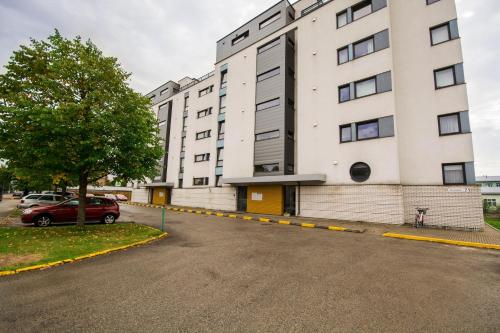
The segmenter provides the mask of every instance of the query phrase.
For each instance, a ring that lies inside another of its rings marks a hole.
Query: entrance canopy
[[[161,182],[157,183],[153,183],[145,184],[142,186],[149,188],[164,187],[170,188],[174,187],[174,183],[166,182]]]
[[[320,184],[326,182],[326,174],[311,174],[309,175],[294,175],[272,176],[254,177],[232,178],[223,178],[221,182],[225,184],[236,185],[263,185],[270,184],[293,185],[313,185]]]

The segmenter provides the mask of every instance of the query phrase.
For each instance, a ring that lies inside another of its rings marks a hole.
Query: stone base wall
[[[416,212],[416,207],[431,208],[425,219],[425,224],[440,227],[464,229],[482,230],[485,225],[483,213],[481,195],[479,186],[403,186],[405,223],[414,223]]]
[[[176,205],[190,207],[197,207],[206,209],[236,211],[236,188],[232,187],[210,187],[212,188],[188,189],[172,189],[172,205]]]
[[[300,186],[300,192],[297,196],[300,201],[300,216],[312,218],[320,218],[393,224],[414,223],[417,207],[430,208],[425,220],[426,225],[431,226],[464,229],[483,230],[484,222],[480,189],[478,186],[413,186],[391,185],[373,185],[327,186]]]
[[[364,185],[342,186],[325,186],[301,186],[298,192],[300,203],[300,216],[314,218],[320,218],[344,220],[349,221],[359,221],[376,223],[399,224],[403,223],[404,210],[403,205],[403,191],[401,186],[397,185]]]

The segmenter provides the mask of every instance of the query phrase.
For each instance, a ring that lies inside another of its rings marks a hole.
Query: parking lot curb
[[[196,210],[193,208],[185,207],[187,208],[172,207],[168,207],[138,203],[128,202],[122,202],[130,205],[158,208],[164,208],[168,210],[184,213],[190,213],[201,214],[209,216],[224,217],[234,219],[238,219],[248,221],[257,221],[261,223],[272,223],[282,225],[296,226],[304,228],[312,228],[325,230],[332,231],[344,232],[357,233],[363,233],[367,230],[362,230],[352,229],[335,226],[325,226],[309,223],[301,223],[284,220],[277,220],[270,218],[259,218],[251,216],[245,215],[236,214],[233,212],[228,213],[209,211],[211,210]]]
[[[412,235],[392,233],[386,233],[382,235],[385,237],[417,241],[421,241],[437,243],[460,246],[465,247],[472,247],[476,248],[489,249],[500,250],[500,244],[491,244],[471,242],[451,240],[449,239],[445,239],[429,237],[416,236]]]
[[[14,270],[6,271],[0,271],[0,277],[12,275],[30,271],[38,270],[42,270],[66,264],[67,263],[71,263],[107,254],[114,252],[121,251],[134,247],[144,245],[163,238],[168,236],[168,234],[164,232],[158,236],[152,237],[142,241],[135,242],[131,244],[114,248],[96,252],[73,258],[70,258],[50,263],[30,266]],[[158,230],[151,227],[147,227],[156,230]]]

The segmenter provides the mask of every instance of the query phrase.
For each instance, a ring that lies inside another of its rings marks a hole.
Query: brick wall
[[[300,216],[318,218],[336,219],[350,221],[360,221],[377,223],[402,224],[404,212],[403,205],[403,191],[401,186],[397,185],[354,185],[352,186],[301,186],[300,191]]]
[[[403,186],[404,204],[404,213],[405,223],[414,223],[416,212],[415,207],[431,208],[425,220],[425,224],[434,226],[466,229],[478,229],[480,230],[484,228],[484,219],[483,215],[481,195],[479,186]]]
[[[232,211],[236,210],[236,188],[230,187],[214,187],[210,188],[190,189],[172,189],[172,204],[182,206],[195,207],[218,210],[227,210]]]

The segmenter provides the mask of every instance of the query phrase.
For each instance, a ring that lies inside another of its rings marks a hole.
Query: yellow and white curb
[[[392,233],[386,233],[382,235],[385,237],[417,241],[421,241],[437,243],[460,246],[465,247],[472,247],[476,248],[489,249],[500,250],[500,244],[490,244],[473,242],[459,241],[454,240],[437,238],[429,237],[416,236],[412,235]]]
[[[304,228],[313,228],[334,231],[357,233],[364,233],[366,230],[357,230],[334,226],[326,226],[318,225],[310,223],[304,223],[294,222],[286,220],[276,220],[269,218],[249,216],[247,215],[240,215],[233,213],[235,212],[228,213],[199,210],[192,208],[168,207],[129,202],[122,202],[126,204],[146,207],[157,208],[164,208],[171,211],[180,212],[194,213],[199,215],[203,214],[209,216],[224,217],[234,219],[239,219],[247,221],[257,221],[261,223],[272,223],[282,225],[298,226]]]
[[[17,274],[24,272],[38,270],[42,270],[62,265],[64,264],[91,258],[107,254],[114,252],[125,250],[129,248],[135,247],[147,244],[165,237],[169,235],[167,233],[163,233],[158,236],[152,237],[142,241],[137,242],[127,245],[118,247],[96,252],[73,258],[66,259],[59,261],[43,264],[31,266],[9,271],[0,271],[0,276],[5,276]],[[150,227],[148,228],[155,229]]]

